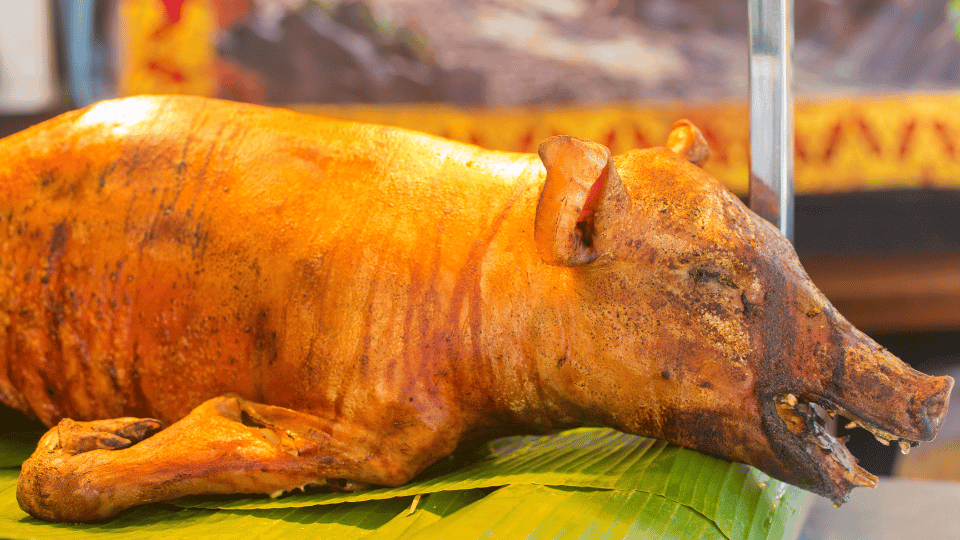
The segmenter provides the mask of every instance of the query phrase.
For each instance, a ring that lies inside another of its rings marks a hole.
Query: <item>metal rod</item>
[[[792,241],[794,226],[793,219],[794,128],[792,61],[794,41],[793,12],[793,0],[749,0],[750,55],[749,59],[750,91],[750,173],[749,204],[751,209],[774,224]]]

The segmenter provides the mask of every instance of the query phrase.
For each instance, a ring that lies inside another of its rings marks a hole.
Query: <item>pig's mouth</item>
[[[825,398],[820,397],[807,401],[790,393],[774,397],[776,409],[787,430],[802,440],[805,452],[818,463],[831,480],[835,489],[829,496],[838,504],[844,502],[849,491],[854,487],[875,487],[877,478],[857,464],[857,460],[844,445],[846,437],[836,438],[830,434],[827,427],[827,417],[834,418],[838,415],[851,419],[846,428],[858,426],[872,433],[879,442],[885,445],[896,442],[904,454],[920,442],[903,438],[882,428],[876,424]]]

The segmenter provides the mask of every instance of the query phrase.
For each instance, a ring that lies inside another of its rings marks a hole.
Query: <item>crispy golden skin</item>
[[[535,155],[499,153],[394,128],[332,121],[266,108],[189,97],[146,97],[106,102],[47,122],[0,141],[0,401],[37,416],[52,428],[23,469],[17,495],[23,509],[43,519],[72,521],[102,518],[129,506],[196,493],[273,492],[312,483],[401,485],[469,437],[601,423],[757,466],[772,475],[842,502],[852,487],[875,482],[821,426],[816,407],[843,411],[883,439],[909,445],[933,437],[946,410],[953,379],[916,373],[848,324],[809,281],[787,240],[694,164],[709,154],[701,136],[690,123],[678,122],[665,148],[638,150],[613,158],[604,146],[568,137],[549,138]]]

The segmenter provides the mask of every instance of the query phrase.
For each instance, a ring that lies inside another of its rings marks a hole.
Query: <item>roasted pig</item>
[[[76,521],[104,518],[133,505],[203,493],[275,493],[314,483],[350,488],[403,484],[468,438],[602,424],[742,462],[841,504],[855,486],[874,486],[875,480],[824,426],[824,415],[840,412],[887,443],[908,447],[933,438],[946,412],[953,379],[928,376],[912,369],[848,323],[808,279],[788,241],[697,165],[709,152],[696,127],[679,121],[665,145],[614,156],[600,144],[569,137],[548,138],[537,155],[495,152],[397,128],[329,120],[282,110],[190,97],[139,97],[101,103],[51,120],[0,141],[0,401],[53,425],[22,469],[17,496],[22,509],[45,520]]]

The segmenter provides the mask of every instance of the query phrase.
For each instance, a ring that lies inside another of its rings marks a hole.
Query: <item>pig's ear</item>
[[[567,136],[557,136],[546,140],[539,146],[539,154],[546,170],[546,177],[537,208],[534,233],[538,251],[544,262],[555,265],[576,266],[589,263],[608,251],[614,228],[630,207],[629,195],[616,170],[609,149],[600,144]]]
[[[666,147],[693,163],[699,166],[710,157],[710,151],[707,142],[700,131],[689,120],[683,119],[676,122],[673,126],[667,140]]]

